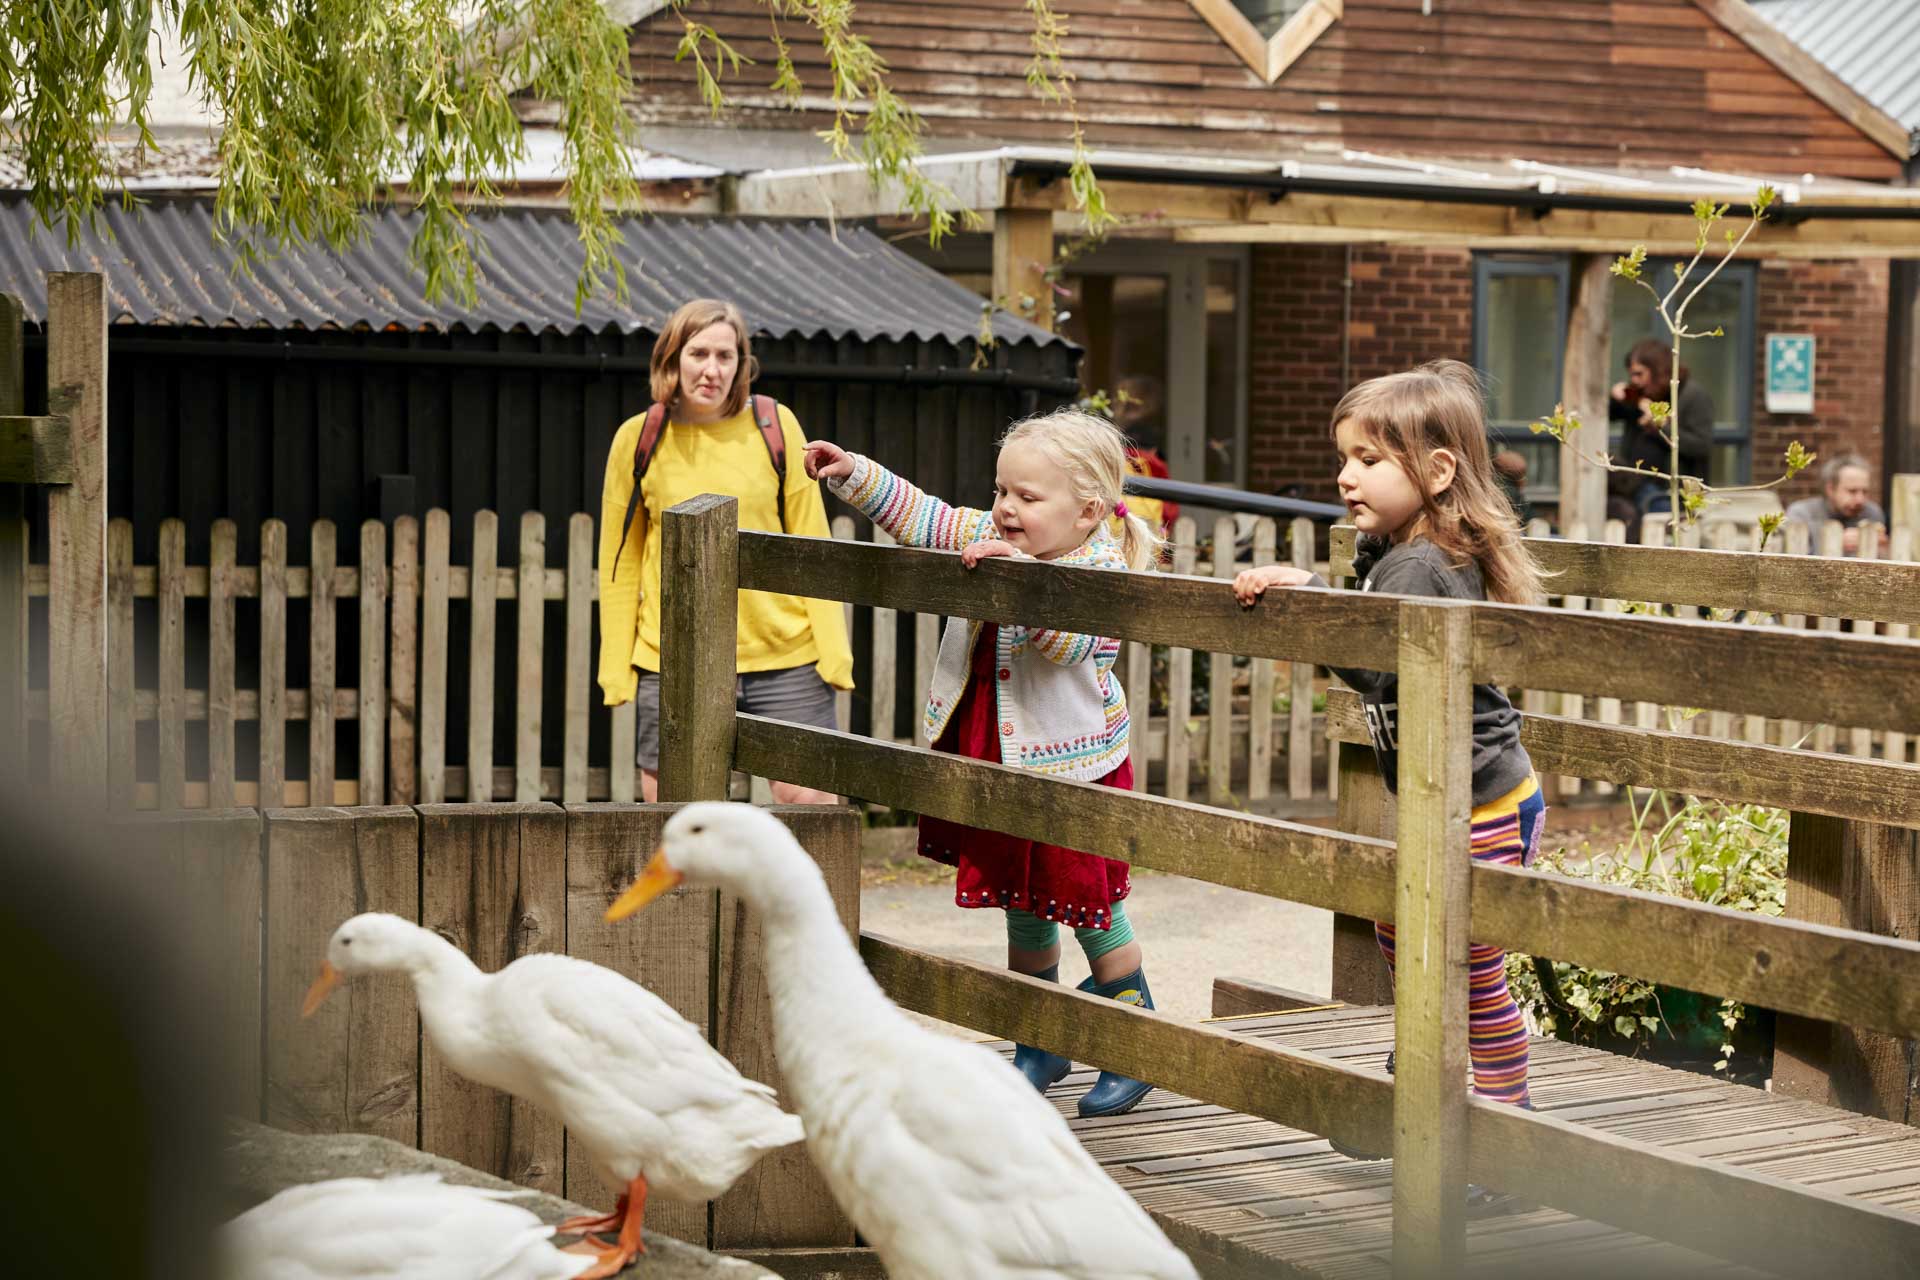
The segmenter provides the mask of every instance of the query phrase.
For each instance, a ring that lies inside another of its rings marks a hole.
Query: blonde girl
[[[1112,423],[1079,411],[1063,411],[1022,421],[1006,434],[997,461],[994,505],[990,510],[953,507],[870,460],[820,440],[807,445],[807,468],[904,545],[958,552],[969,569],[990,556],[1029,558],[1104,569],[1148,569],[1158,557],[1158,537],[1122,500],[1126,442]],[[943,636],[925,716],[926,737],[939,750],[1123,789],[1132,788],[1128,710],[1113,667],[1119,641],[1098,636],[954,618]],[[1130,889],[1126,862],[923,816],[918,834],[921,855],[957,868],[956,905],[1005,911],[1010,968],[1049,981],[1058,981],[1060,922],[1072,927],[1093,971],[1080,989],[1152,1009],[1139,946],[1123,906]],[[1151,1086],[1108,1071],[1078,1104],[1082,1116],[1119,1114],[1135,1107]],[[1014,1063],[1042,1092],[1065,1075],[1072,1064],[1063,1057],[1022,1045]]]
[[[1361,537],[1354,570],[1365,592],[1532,604],[1540,598],[1540,571],[1523,544],[1515,513],[1502,493],[1489,454],[1481,388],[1473,370],[1457,361],[1439,361],[1356,385],[1338,404],[1333,415],[1340,494]],[[1472,855],[1475,860],[1525,866],[1537,851],[1545,808],[1529,757],[1519,739],[1521,716],[1498,687],[1478,684],[1473,689],[1472,794]],[[1504,953],[1495,947],[1471,947],[1469,1039],[1476,1092],[1493,1100],[1529,1107],[1527,1030],[1505,982]],[[1397,677],[1392,673],[1334,668],[1343,681],[1362,694],[1372,744],[1388,789],[1397,786]],[[1246,570],[1234,579],[1233,590],[1250,607],[1271,586],[1327,585],[1315,574],[1275,564]],[[1394,929],[1379,923],[1376,935],[1390,966],[1394,960]]]

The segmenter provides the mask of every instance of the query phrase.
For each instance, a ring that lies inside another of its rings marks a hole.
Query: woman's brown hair
[[[744,409],[751,394],[751,383],[758,373],[758,365],[751,352],[749,331],[741,311],[732,303],[711,299],[695,299],[684,304],[674,312],[656,340],[650,363],[651,393],[654,401],[672,408],[680,393],[680,358],[685,346],[697,335],[715,324],[728,323],[735,333],[738,361],[735,377],[723,407],[725,415],[731,417]]]
[[[1673,369],[1671,347],[1657,340],[1649,338],[1635,343],[1626,356],[1625,364],[1630,368],[1634,364],[1639,364],[1648,369],[1650,374],[1649,396],[1657,399],[1671,388]],[[1679,371],[1680,382],[1684,385],[1690,378],[1690,370],[1682,364]]]
[[[1454,360],[1437,360],[1403,372],[1371,379],[1352,388],[1336,405],[1331,423],[1336,434],[1341,421],[1352,421],[1404,471],[1421,495],[1422,505],[1411,532],[1426,537],[1458,563],[1470,560],[1479,565],[1489,600],[1532,605],[1541,599],[1541,570],[1522,542],[1519,521],[1495,478],[1487,438],[1483,392],[1477,375],[1469,366]],[[1434,493],[1432,453],[1444,448],[1456,461],[1453,479],[1445,491]]]

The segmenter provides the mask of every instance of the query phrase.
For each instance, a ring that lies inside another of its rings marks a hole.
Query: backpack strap
[[[751,402],[756,421],[769,454],[776,477],[776,496],[779,525],[783,533],[787,531],[785,508],[786,448],[783,429],[779,420],[777,402],[771,396],[753,395]]]
[[[653,455],[657,448],[667,422],[665,406],[655,402],[647,411],[636,447],[633,468],[633,485],[626,508],[620,542],[616,554],[611,578],[616,580],[619,560],[641,499],[641,485]]]

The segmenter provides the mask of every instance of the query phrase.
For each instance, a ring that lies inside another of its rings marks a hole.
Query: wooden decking
[[[1131,1115],[1083,1122],[1073,1115],[1073,1102],[1092,1082],[1093,1072],[1079,1068],[1050,1093],[1091,1152],[1213,1276],[1308,1276],[1357,1280],[1390,1276],[1391,1163],[1348,1161],[1317,1136],[1157,1090]],[[1920,1130],[1551,1040],[1534,1041],[1531,1076],[1534,1105],[1562,1119],[1920,1214]],[[1571,1276],[1751,1276],[1753,1270],[1548,1208],[1478,1218],[1470,1225],[1469,1248],[1475,1274],[1565,1280]],[[1392,1043],[1391,1008],[1336,1007],[1228,1019],[1215,1025],[1353,1063],[1378,1067]]]

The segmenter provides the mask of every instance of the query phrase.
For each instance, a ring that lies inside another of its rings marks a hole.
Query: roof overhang
[[[1677,167],[1659,171],[1587,170],[1514,158],[1506,166],[1415,160],[1348,151],[1328,160],[1174,156],[1115,151],[1092,157],[1108,207],[1128,222],[1127,234],[1191,242],[1398,243],[1472,248],[1616,252],[1641,243],[1657,254],[1694,249],[1693,201],[1706,197],[1732,206],[1736,217],[1763,182],[1777,188],[1781,199],[1742,252],[1766,258],[1878,258],[1920,256],[1920,190],[1819,177],[1733,174]],[[1007,147],[922,158],[921,171],[951,192],[954,205],[987,215],[998,209],[1048,209],[1063,232],[1082,225],[1066,180],[1073,156],[1062,148]],[[898,183],[873,184],[863,166],[840,164],[755,172],[738,179],[729,204],[740,215],[858,219],[902,216],[905,209]]]

